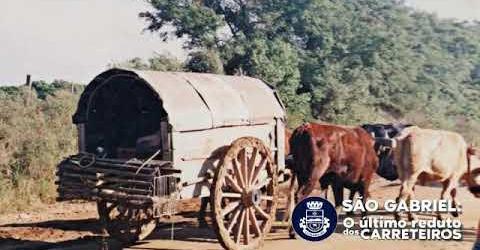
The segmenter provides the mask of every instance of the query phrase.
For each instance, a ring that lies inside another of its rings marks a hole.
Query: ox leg
[[[397,199],[397,203],[402,202],[407,202],[413,197],[414,193],[414,186],[415,186],[418,175],[419,174],[414,174],[416,175],[412,175],[407,179],[402,181],[402,186],[401,186],[399,195]],[[396,210],[394,214],[396,220],[400,220],[400,215]],[[413,220],[414,216],[409,210],[408,215],[409,220]]]
[[[416,198],[414,198],[414,197],[415,184],[412,188],[412,192],[410,194],[407,199],[407,201],[409,204],[411,200]],[[408,211],[408,220],[411,221],[416,220],[416,215],[410,211]]]
[[[354,199],[355,195],[358,190],[356,186],[355,185],[351,185],[348,187],[349,191],[349,200],[354,201]],[[349,211],[345,214],[348,216],[353,216],[354,214],[354,212],[353,211]]]
[[[338,215],[341,210],[342,204],[344,197],[344,187],[341,177],[336,177],[333,183],[332,184],[332,189],[334,196],[335,201],[335,205],[337,212]]]
[[[454,206],[457,210],[458,211],[453,211],[451,212],[452,216],[457,217],[459,216],[458,209],[458,205],[456,200],[457,188],[455,187],[454,186],[450,192],[450,193],[452,200],[453,208]]]
[[[287,196],[286,210],[283,216],[283,220],[284,222],[288,222],[291,218],[291,214],[293,211],[295,204],[295,200],[296,190],[298,189],[297,184],[296,177],[293,175],[291,179]]]
[[[450,195],[452,202],[453,207],[458,208],[456,198],[456,192],[457,194],[456,187],[457,181],[452,181],[455,179],[447,179],[443,184],[443,189],[441,195],[441,199],[445,199],[445,194],[450,194]],[[459,215],[458,211],[454,211],[450,213],[453,215],[451,216],[458,217]],[[439,218],[437,214],[437,216],[440,220],[441,218],[440,216]]]
[[[370,195],[368,191],[368,188],[366,184],[364,183],[359,183],[359,190],[360,194],[362,197],[362,201],[364,205],[364,207],[366,206],[366,202]],[[367,211],[365,210],[366,211],[362,211],[362,217],[368,216],[367,215]]]
[[[344,187],[343,178],[338,175],[338,174],[332,172],[322,176],[320,180],[320,186],[322,191],[324,191],[325,197],[328,201],[328,195],[327,197],[329,185],[330,187],[331,185],[333,195],[334,197],[335,207],[337,208],[337,212],[338,212],[338,208],[342,205],[343,199],[343,189]]]
[[[293,174],[290,182],[287,200],[287,208],[284,215],[283,219],[283,223],[284,222],[288,223],[288,226],[289,238],[294,239],[295,237],[295,233],[293,229],[291,221],[293,209],[294,209],[296,202],[296,193],[298,188],[297,183],[297,179],[295,174]]]
[[[370,175],[363,181],[360,182],[360,192],[362,196],[364,206],[365,206],[367,201],[370,197],[371,196],[369,188],[370,184],[371,184],[372,176]],[[366,211],[362,213],[362,216],[367,216],[367,211]]]
[[[448,179],[443,182],[442,183],[442,190],[440,195],[440,199],[442,200],[445,199],[445,195],[447,192],[447,191],[449,184],[450,180]],[[441,212],[437,211],[437,218],[438,220],[442,220],[442,217]]]
[[[206,221],[206,213],[207,207],[210,201],[209,197],[202,197],[201,199],[201,203],[200,210],[197,217],[199,225],[199,227],[208,227],[208,223]]]
[[[315,167],[314,167],[311,173],[311,175],[305,184],[301,186],[297,195],[298,201],[300,201],[304,199],[310,195],[320,181],[320,179],[325,172],[327,168]]]

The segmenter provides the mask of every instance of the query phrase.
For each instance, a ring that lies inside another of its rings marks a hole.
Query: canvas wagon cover
[[[168,112],[169,121],[175,131],[183,131],[200,130],[228,126],[248,125],[261,124],[270,122],[275,118],[285,118],[285,111],[274,89],[258,79],[242,76],[232,76],[198,73],[174,72],[145,71],[118,69],[111,69],[97,76],[87,87],[82,95],[77,112],[73,117],[74,123],[85,123],[87,119],[87,107],[90,94],[99,86],[110,79],[121,76],[137,78],[141,81],[135,81],[139,84],[145,83],[156,93],[161,100],[164,108]]]

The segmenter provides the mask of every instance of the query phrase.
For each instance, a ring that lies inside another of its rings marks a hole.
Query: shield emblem
[[[315,233],[321,231],[323,227],[324,223],[324,215],[323,210],[313,210],[307,209],[306,212],[306,225],[310,232]]]

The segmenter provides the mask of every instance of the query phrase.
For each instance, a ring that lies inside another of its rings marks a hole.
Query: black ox
[[[403,129],[412,126],[411,124],[365,124],[361,126],[376,139],[374,147],[379,159],[379,166],[377,169],[377,174],[382,177],[390,181],[398,179],[398,174],[396,168],[393,163],[393,159],[391,155],[393,147],[395,147],[394,137],[401,133]]]

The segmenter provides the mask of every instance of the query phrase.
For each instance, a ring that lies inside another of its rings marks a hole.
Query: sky
[[[464,20],[480,20],[480,0],[406,0],[406,3],[417,9],[425,11],[430,12],[436,13],[438,16],[446,18],[452,18]]]
[[[26,74],[30,72],[33,80],[44,80],[63,79],[77,82],[86,83],[99,73],[104,70],[109,63],[122,61],[137,56],[146,58],[156,53],[170,53],[179,57],[185,57],[179,42],[162,43],[158,35],[142,31],[147,24],[137,16],[139,12],[149,8],[144,0],[0,0],[1,4],[0,13],[0,84],[15,84],[24,83]]]
[[[99,73],[104,70],[109,63],[120,62],[130,58],[137,57],[147,58],[157,53],[169,53],[181,59],[185,58],[186,54],[182,49],[181,42],[173,40],[165,43],[155,34],[143,31],[146,24],[142,19],[138,18],[138,13],[149,8],[145,0],[1,0],[0,19],[0,85],[24,84],[26,73],[32,74],[32,80],[45,80],[62,79],[82,83],[86,83]],[[407,4],[419,9],[435,13],[442,17],[467,20],[480,19],[480,0],[406,0]]]

